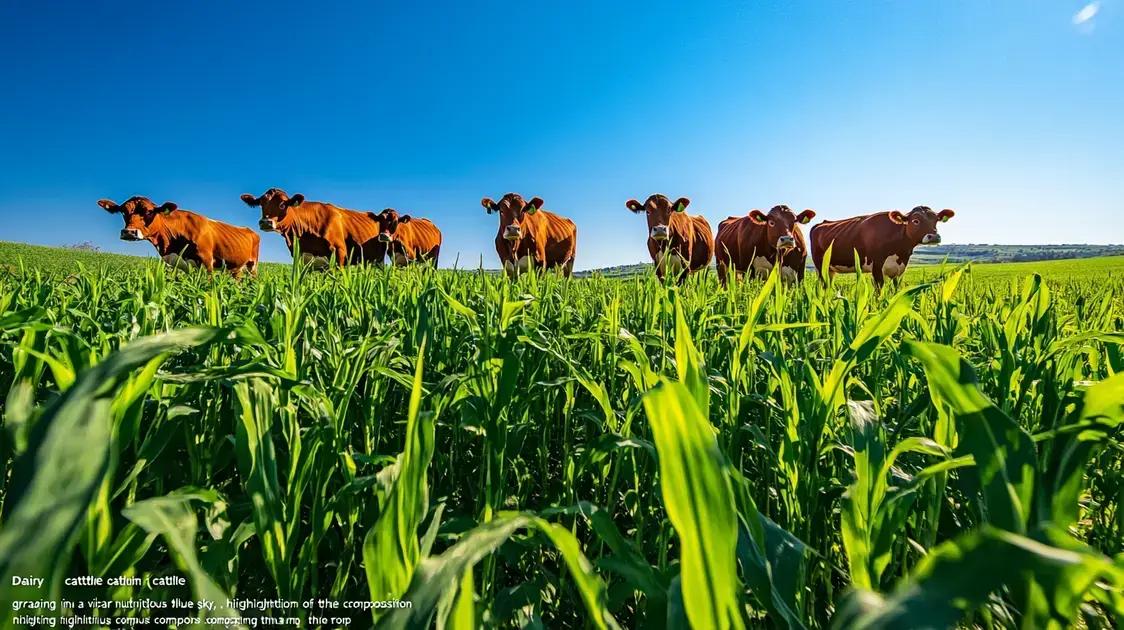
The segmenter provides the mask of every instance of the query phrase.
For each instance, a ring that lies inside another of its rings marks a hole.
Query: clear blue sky
[[[1124,243],[1124,0],[1054,0],[821,2],[817,1],[376,3],[114,2],[1,2],[0,12],[0,239],[52,244],[91,240],[109,250],[152,255],[151,246],[117,241],[120,219],[102,212],[95,200],[141,194],[237,224],[254,225],[258,214],[238,198],[274,186],[355,209],[397,209],[433,219],[444,231],[443,264],[495,266],[495,217],[484,214],[478,199],[511,191],[544,197],[547,206],[578,221],[578,269],[643,261],[646,227],[623,203],[656,192],[692,198],[691,210],[712,220],[784,202],[832,218],[921,204],[957,209],[957,218],[941,227],[947,243]],[[280,237],[263,233],[263,258],[288,259]]]

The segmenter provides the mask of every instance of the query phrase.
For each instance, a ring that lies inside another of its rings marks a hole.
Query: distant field
[[[21,260],[28,268],[49,271],[73,272],[81,266],[125,269],[161,262],[154,258],[130,255],[65,249],[0,241],[0,269],[18,267]],[[1060,280],[1075,276],[1084,278],[1122,275],[1124,271],[1124,255],[1102,255],[1102,257],[1055,260],[1040,260],[1028,262],[972,262],[973,277],[990,280],[1022,277],[1032,273],[1039,273],[1045,279]],[[945,269],[956,267],[966,261],[932,262],[932,256],[910,263],[909,277],[916,281],[933,276]],[[631,266],[580,272],[578,276],[587,277],[597,273],[608,278],[636,276],[651,270],[650,264],[638,263]],[[277,270],[288,268],[288,263],[263,263],[263,269]],[[1044,245],[1022,245],[1020,250],[1043,249]],[[1058,245],[1056,249],[1068,248],[1072,251],[1088,252],[1088,249],[1076,250],[1077,246]],[[966,248],[976,248],[976,245],[962,245]],[[1015,249],[1014,244],[1004,246]]]
[[[911,266],[931,264],[952,263],[994,263],[1031,262],[1124,256],[1124,245],[981,245],[971,244],[963,245],[951,244],[932,247],[920,247],[915,250],[910,262]],[[628,276],[643,273],[651,265],[645,262],[628,265],[617,266],[598,270],[603,276]],[[809,258],[808,263],[810,269],[812,264]]]
[[[1065,279],[1086,280],[1098,277],[1117,276],[1124,273],[1124,255],[1103,257],[1025,262],[995,263],[972,263],[973,274],[978,278],[995,279],[1004,279],[1022,277],[1035,273],[1042,275],[1045,279],[1060,280]],[[910,266],[910,271],[919,272],[920,277],[930,277],[936,275],[943,266],[935,264]],[[955,263],[949,263],[944,268],[959,266]]]
[[[1102,255],[1090,257],[1088,253],[1098,251],[1114,251],[1114,246],[944,246],[952,256],[946,266],[951,267],[971,260],[976,278],[1002,279],[1038,273],[1049,279],[1061,279],[1075,274],[1099,276],[1124,273],[1124,255]],[[30,268],[68,272],[76,270],[79,264],[89,267],[125,268],[158,263],[156,258],[50,247],[0,241],[0,268],[17,266],[21,260]],[[1080,257],[1070,259],[1042,260],[1023,262],[992,262],[982,257],[982,251],[994,253],[998,251],[1009,256],[1014,250],[1025,256],[1030,252],[1070,252]],[[916,281],[942,269],[940,260],[927,251],[926,255],[915,259],[910,268],[910,276]],[[598,274],[608,277],[627,277],[649,272],[651,264],[640,263],[633,265],[582,272],[578,276]],[[981,256],[965,258],[957,257],[958,247]],[[264,263],[263,268],[282,269],[288,265],[280,263]]]

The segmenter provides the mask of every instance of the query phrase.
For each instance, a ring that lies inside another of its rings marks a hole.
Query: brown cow
[[[158,207],[147,197],[135,196],[119,205],[108,199],[100,199],[97,204],[110,213],[123,214],[125,228],[121,230],[120,239],[128,241],[147,240],[153,244],[166,264],[174,268],[188,268],[194,265],[213,271],[216,267],[225,268],[238,278],[245,269],[256,276],[261,238],[251,229],[229,225],[186,210],[180,210],[175,203],[169,201]]]
[[[788,205],[776,205],[766,214],[756,209],[741,217],[730,217],[719,224],[716,243],[717,272],[724,286],[727,282],[730,274],[735,274],[739,277],[752,268],[762,278],[766,278],[779,259],[781,265],[780,274],[782,279],[788,282],[797,282],[803,280],[807,250],[799,225],[808,223],[816,215],[812,209],[806,209],[797,215]]]
[[[432,262],[436,267],[442,240],[441,232],[430,220],[422,218],[413,218],[409,215],[399,215],[394,209],[388,208],[379,213],[367,212],[368,216],[380,226],[379,236],[364,246],[377,245],[390,254],[393,264],[400,267],[413,262]]]
[[[576,250],[576,226],[572,220],[541,209],[545,202],[538,196],[526,203],[519,194],[509,193],[504,195],[498,203],[487,197],[482,199],[481,203],[488,213],[500,213],[499,227],[495,240],[497,253],[507,273],[512,277],[532,269],[561,268],[565,276],[569,277],[572,273]]]
[[[343,267],[348,261],[369,262],[381,265],[385,252],[385,245],[378,251],[364,252],[363,245],[378,236],[378,225],[366,213],[354,211],[321,202],[306,201],[303,195],[298,193],[290,197],[281,189],[271,188],[258,198],[245,193],[240,197],[249,207],[261,207],[260,230],[281,233],[290,252],[298,245],[302,256],[308,263],[319,259],[321,264],[333,258]]]
[[[703,216],[688,216],[684,211],[691,202],[684,196],[673,203],[664,194],[652,194],[643,205],[635,199],[628,200],[625,206],[634,213],[646,213],[649,232],[647,246],[661,282],[667,273],[675,275],[677,282],[682,283],[690,273],[708,267],[714,252],[714,243],[709,224]]]
[[[937,222],[946,222],[954,216],[954,210],[945,209],[937,213],[927,206],[917,206],[906,215],[896,210],[834,221],[824,221],[812,228],[810,234],[813,262],[822,275],[824,253],[830,244],[832,251],[828,273],[854,272],[855,251],[859,256],[863,271],[870,272],[876,285],[882,285],[886,277],[897,278],[904,273],[911,254],[917,245],[938,244],[942,241],[937,229]]]

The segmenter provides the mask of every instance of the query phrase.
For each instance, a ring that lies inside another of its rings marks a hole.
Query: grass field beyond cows
[[[1124,614],[1124,451],[1120,426],[1124,416],[1124,258],[912,268],[901,285],[877,294],[866,278],[784,287],[773,278],[721,290],[712,272],[666,289],[651,274],[628,279],[524,277],[517,282],[474,272],[355,269],[310,274],[298,266],[266,266],[256,281],[166,271],[159,262],[4,244],[0,251],[0,390],[4,395],[0,463],[0,625],[12,625],[13,602],[27,600],[210,600],[228,617],[227,599],[410,601],[412,607],[355,612],[353,627],[841,627],[1109,627]],[[70,587],[65,579],[82,575],[143,578],[140,586]],[[44,587],[13,585],[12,576],[44,576]],[[310,614],[299,606],[265,611],[277,617]],[[162,576],[184,576],[183,586],[156,586]]]

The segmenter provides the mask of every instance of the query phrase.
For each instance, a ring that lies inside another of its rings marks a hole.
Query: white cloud
[[[1089,23],[1098,13],[1100,9],[1100,1],[1094,1],[1087,4],[1075,14],[1072,19],[1073,24],[1079,26]]]

